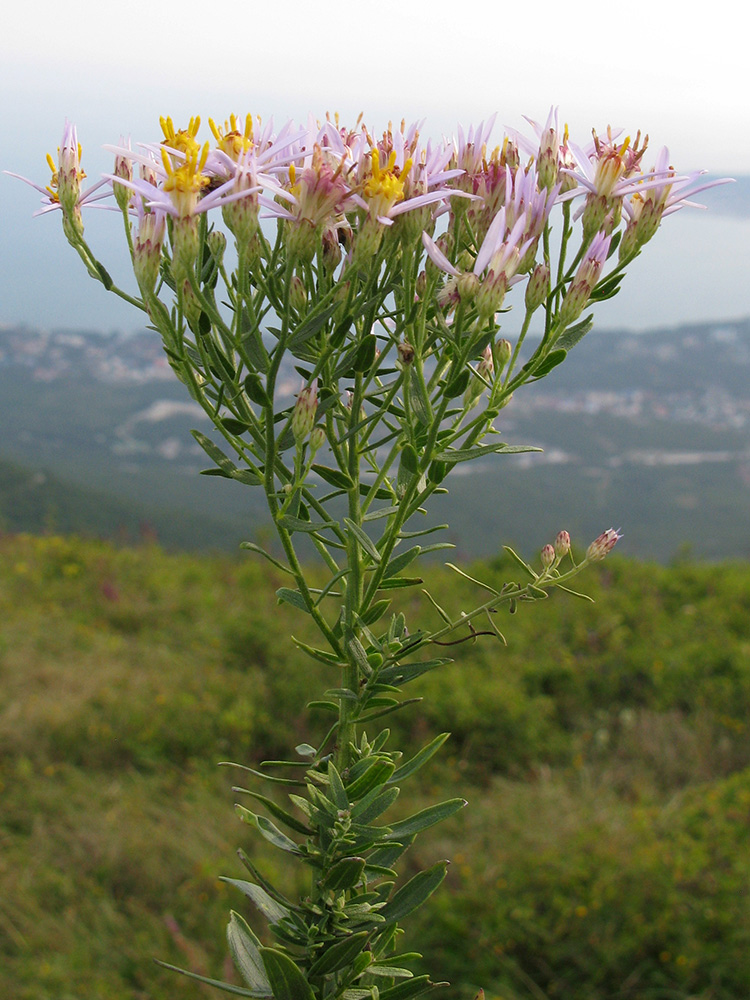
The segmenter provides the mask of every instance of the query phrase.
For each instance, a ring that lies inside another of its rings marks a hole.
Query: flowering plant
[[[293,760],[243,768],[254,780],[288,792],[289,805],[260,791],[241,789],[261,812],[238,805],[239,816],[292,862],[309,868],[309,892],[296,901],[286,897],[241,853],[251,879],[228,879],[270,925],[265,945],[239,913],[231,913],[228,943],[244,987],[190,975],[237,995],[293,1000],[410,1000],[436,985],[408,968],[416,956],[396,953],[400,923],[432,894],[447,874],[444,860],[399,883],[398,863],[421,831],[458,812],[466,801],[453,798],[397,820],[383,820],[404,782],[436,754],[448,736],[442,733],[405,762],[378,720],[411,704],[402,689],[449,660],[434,650],[489,634],[504,641],[496,615],[563,588],[589,563],[604,558],[620,537],[613,528],[600,534],[576,564],[567,531],[542,548],[538,567],[507,549],[519,576],[498,590],[451,566],[485,593],[470,612],[445,609],[424,589],[434,620],[409,628],[399,598],[424,582],[414,571],[419,557],[451,546],[426,538],[446,526],[413,527],[458,464],[535,449],[504,442],[494,422],[517,390],[550,374],[593,325],[586,307],[616,295],[627,266],[655,234],[662,219],[690,202],[699,175],[676,175],[664,150],[651,170],[642,169],[648,141],[621,139],[610,130],[586,149],[573,144],[553,111],[543,126],[530,122],[533,138],[511,132],[492,151],[488,145],[493,121],[436,144],[424,142],[417,127],[388,128],[378,139],[359,120],[351,130],[335,118],[274,130],[251,118],[210,124],[214,142],[200,143],[197,117],[182,131],[163,118],[161,142],[116,146],[114,172],[86,191],[76,130],[67,124],[41,212],[60,210],[66,237],[95,279],[145,313],[177,375],[212,420],[216,435],[193,434],[213,464],[206,472],[262,490],[282,550],[268,553],[252,540],[242,543],[289,579],[276,596],[310,618],[320,635],[318,646],[291,638],[306,655],[330,667],[331,687],[312,705],[332,715],[330,729],[317,746],[301,743]],[[85,240],[82,210],[111,196],[122,217],[137,286],[134,294],[118,287]],[[523,313],[511,339],[497,336],[515,298]],[[283,378],[293,367],[302,381],[296,400],[283,395]],[[527,339],[533,316],[540,316],[541,337]]]

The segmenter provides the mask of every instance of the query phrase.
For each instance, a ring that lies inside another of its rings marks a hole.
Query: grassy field
[[[456,647],[456,662],[418,681],[423,703],[393,717],[392,742],[408,752],[437,732],[452,731],[446,751],[421,773],[420,804],[463,793],[470,807],[420,840],[410,865],[452,857],[448,880],[410,926],[407,942],[424,953],[425,970],[453,984],[442,996],[471,999],[480,985],[493,1000],[745,1000],[750,992],[750,567],[746,564],[652,566],[613,557],[584,579],[594,605],[559,596],[504,619],[508,648],[488,643]],[[241,847],[282,884],[295,886],[297,871],[283,871],[233,814],[237,773],[216,765],[223,760],[253,763],[320,737],[326,726],[304,704],[336,680],[289,645],[289,633],[306,637],[303,616],[275,604],[273,571],[246,558],[168,555],[153,545],[130,549],[73,537],[8,535],[0,539],[0,996],[13,1000],[170,1000],[202,996],[205,989],[153,964],[154,957],[212,976],[232,976],[223,935],[230,907],[254,917],[218,875],[242,877],[235,849]],[[469,587],[441,567],[428,569],[435,598],[454,609],[469,605]],[[500,561],[482,568],[491,580],[503,581],[506,569]],[[432,614],[415,596],[409,612]],[[414,812],[412,799],[393,811]]]

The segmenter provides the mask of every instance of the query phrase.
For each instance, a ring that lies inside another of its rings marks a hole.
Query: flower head
[[[58,150],[58,158],[57,162],[48,153],[47,162],[52,174],[50,182],[45,188],[26,178],[12,172],[8,174],[25,182],[43,195],[43,207],[33,214],[40,215],[60,209],[63,213],[63,226],[66,237],[75,245],[83,234],[82,208],[109,197],[111,193],[108,180],[102,179],[85,191],[81,191],[81,182],[87,177],[81,167],[81,150],[75,126],[66,120],[61,144]],[[106,186],[107,190],[100,190]]]
[[[618,540],[622,537],[618,529],[610,528],[600,534],[588,547],[586,551],[586,560],[590,562],[603,560],[614,547]]]

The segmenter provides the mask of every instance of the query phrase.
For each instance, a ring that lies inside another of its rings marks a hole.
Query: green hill
[[[442,730],[453,732],[446,752],[424,770],[419,806],[460,792],[470,807],[415,848],[414,867],[444,856],[454,859],[445,887],[431,899],[407,944],[418,941],[430,973],[453,983],[445,998],[471,997],[481,985],[492,999],[746,1000],[750,971],[747,828],[750,821],[750,639],[750,565],[739,564],[655,566],[614,557],[583,579],[594,605],[559,595],[542,605],[525,606],[501,624],[509,643],[455,646],[456,663],[418,681],[425,702],[393,717],[392,740],[408,752]],[[152,956],[213,976],[226,977],[224,929],[229,908],[246,908],[217,875],[242,876],[233,850],[240,845],[283,886],[295,881],[233,816],[235,772],[215,765],[226,759],[252,764],[321,738],[325,721],[304,710],[310,695],[337,681],[289,645],[289,632],[305,639],[305,622],[288,607],[276,607],[274,571],[245,558],[168,555],[153,544],[121,549],[93,539],[5,534],[0,542],[0,993],[13,1000],[173,1000],[204,995],[202,988],[153,965]],[[461,608],[470,585],[445,569],[431,568],[430,589],[442,604]],[[512,571],[497,560],[482,570],[496,586]],[[413,812],[414,801],[400,802],[395,812]]]

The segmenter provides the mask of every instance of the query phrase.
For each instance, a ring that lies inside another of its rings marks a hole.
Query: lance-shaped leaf
[[[248,398],[253,402],[262,407],[268,407],[272,405],[262,380],[257,373],[251,372],[245,378],[243,382],[243,387]]]
[[[240,792],[248,795],[264,805],[275,818],[282,822],[289,828],[303,835],[310,835],[312,831],[292,815],[287,812],[271,799],[261,794],[248,789],[236,787],[232,791]]]
[[[323,881],[324,888],[336,892],[347,890],[352,888],[360,882],[366,863],[364,858],[358,857],[346,857],[335,863],[328,871]]]
[[[556,346],[567,351],[576,345],[592,328],[594,324],[593,315],[589,315],[581,321],[573,326],[567,328],[556,341]]]
[[[266,840],[274,846],[286,852],[300,855],[301,851],[298,845],[283,833],[269,820],[263,816],[255,814],[240,805],[236,805],[235,809],[242,820],[255,826]]]
[[[289,515],[283,515],[278,518],[276,523],[290,533],[298,532],[311,533],[326,530],[337,527],[337,522],[331,521],[317,521],[307,520]]]
[[[353,534],[361,548],[369,554],[375,563],[381,562],[381,555],[372,539],[355,522],[348,518],[344,518],[344,523],[349,531]]]
[[[290,911],[270,897],[261,887],[251,882],[220,876],[220,880],[237,888],[253,902],[270,924],[275,924],[289,916]]]
[[[400,554],[391,560],[388,564],[383,575],[383,579],[386,580],[396,576],[412,562],[419,557],[422,551],[421,545],[416,545]]]
[[[421,871],[406,883],[392,898],[380,912],[388,923],[398,922],[422,905],[439,886],[445,878],[449,861],[440,861],[428,869]]]
[[[438,751],[451,734],[446,732],[439,735],[423,748],[413,757],[397,768],[389,780],[389,783],[397,783],[414,773],[431,759]]]
[[[361,799],[373,789],[386,783],[395,770],[395,764],[390,760],[382,758],[375,758],[370,766],[347,786],[347,794],[350,802],[356,802]]]
[[[337,302],[322,310],[317,314],[310,317],[302,324],[297,329],[289,340],[289,349],[293,352],[321,330],[339,307],[339,303]]]
[[[260,954],[261,944],[242,916],[231,910],[229,923],[227,927],[227,937],[230,951],[236,966],[245,981],[253,991],[264,996],[271,996],[272,992]]]
[[[309,614],[311,610],[305,598],[299,590],[282,587],[275,592],[279,603],[287,603]]]
[[[237,471],[237,467],[211,439],[201,432],[197,430],[192,430],[191,433],[196,441],[216,464],[221,473],[231,479]]]
[[[361,823],[370,824],[391,806],[399,794],[399,788],[392,785],[384,790],[374,789],[352,808],[352,818]]]
[[[487,457],[492,454],[518,454],[532,452],[543,452],[542,448],[531,446],[517,446],[504,443],[498,443],[494,445],[481,445],[467,449],[446,450],[437,455],[435,460],[456,463]]]
[[[429,426],[433,419],[431,407],[424,380],[420,372],[414,366],[407,370],[410,372],[411,379],[410,390],[410,399],[413,411],[418,421],[425,426]]]
[[[437,658],[413,663],[399,663],[383,669],[378,676],[381,681],[398,685],[404,685],[431,670],[448,663],[453,662],[451,658]]]
[[[337,941],[325,950],[315,961],[310,968],[309,973],[310,978],[314,978],[332,973],[349,966],[363,951],[369,936],[369,932],[363,931]]]
[[[196,981],[203,983],[228,993],[248,997],[253,997],[259,995],[254,991],[228,983],[200,975],[162,961],[156,959],[156,963],[163,968],[176,972]]]
[[[525,368],[529,369],[535,380],[537,380],[545,376],[556,367],[560,365],[565,359],[568,352],[564,349],[556,349],[551,351],[542,361],[535,365],[530,362]]]
[[[390,825],[392,831],[383,839],[396,840],[416,834],[448,818],[467,805],[467,801],[462,798],[453,798],[426,808],[406,819]]]
[[[318,464],[313,464],[312,470],[326,482],[337,488],[345,491],[353,488],[354,484],[350,476],[338,469],[331,468]]]
[[[261,956],[265,969],[275,1000],[315,1000],[313,990],[294,961],[285,953],[273,948],[261,948]]]
[[[255,543],[250,541],[240,542],[240,549],[249,550],[261,555],[265,558],[281,571],[289,575],[293,575],[293,571],[267,552],[261,547]]]
[[[447,986],[447,983],[433,983],[426,974],[403,982],[387,990],[380,991],[380,1000],[411,1000],[415,997],[432,991],[437,988]]]

